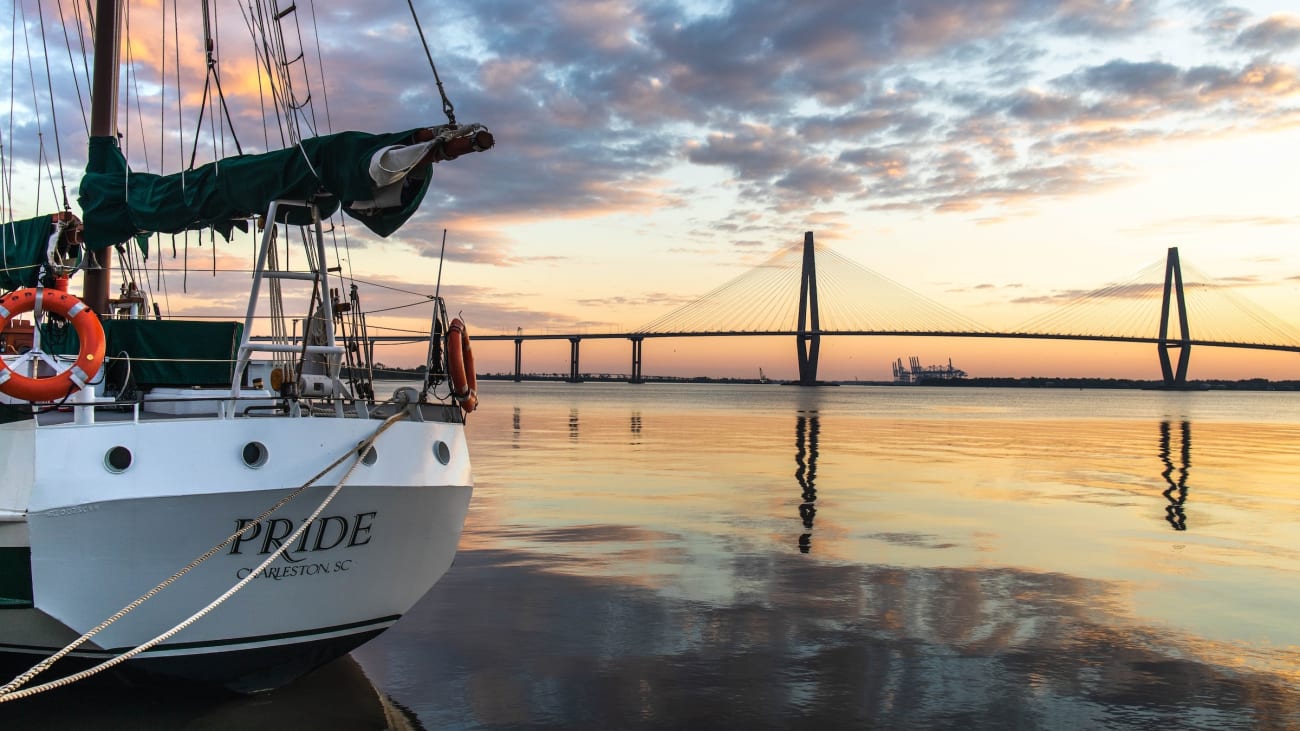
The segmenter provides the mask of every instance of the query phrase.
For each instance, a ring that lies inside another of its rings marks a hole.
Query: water
[[[821,727],[1089,728],[1116,727],[1256,728],[1300,725],[1300,624],[1294,620],[1300,564],[1300,502],[1293,490],[1300,465],[1300,398],[1293,394],[756,386],[490,383],[471,426],[478,487],[458,564],[413,617],[355,655],[378,684],[432,728]]]
[[[1300,394],[906,388],[489,383],[470,427],[477,488],[456,564],[434,591],[392,630],[354,653],[341,672],[358,690],[296,686],[255,700],[263,719],[307,705],[385,702],[384,714],[351,727],[500,728],[1300,728],[1300,623],[1296,622],[1300,561]],[[183,718],[194,728],[237,717],[228,705],[215,710],[183,697],[162,711],[142,701],[87,697],[140,721]]]

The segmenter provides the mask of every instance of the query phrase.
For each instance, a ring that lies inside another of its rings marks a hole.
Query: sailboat
[[[129,170],[114,123],[120,2],[98,0],[89,153],[80,188],[81,217],[67,211],[4,224],[0,309],[5,341],[0,388],[0,666],[20,674],[0,688],[0,702],[47,690],[104,670],[136,681],[210,684],[247,692],[279,687],[391,628],[449,569],[456,552],[474,485],[464,423],[477,404],[472,353],[464,322],[449,317],[442,297],[433,296],[422,383],[376,398],[363,314],[327,258],[323,224],[337,208],[383,237],[395,231],[416,211],[430,188],[429,166],[492,147],[495,139],[482,125],[442,124],[383,134],[348,132],[303,139],[283,150],[232,157],[167,176]],[[110,255],[143,235],[210,228],[225,234],[250,224],[261,227],[245,309],[224,321],[163,318],[130,280],[110,299]],[[303,287],[305,312],[287,312],[280,287]],[[78,257],[86,290],[80,298],[67,290]],[[303,246],[295,269],[283,264],[295,235]]]

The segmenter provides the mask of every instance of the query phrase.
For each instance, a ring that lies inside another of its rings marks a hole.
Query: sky
[[[691,302],[814,233],[819,244],[993,330],[1009,329],[1078,295],[1132,277],[1179,247],[1182,261],[1291,328],[1300,330],[1300,214],[1295,199],[1300,166],[1300,13],[1291,2],[1191,0],[738,0],[734,2],[556,2],[486,0],[468,4],[415,3],[437,69],[460,122],[483,122],[496,136],[497,148],[436,166],[432,191],[416,219],[386,240],[347,223],[343,268],[361,282],[374,333],[427,329],[428,307],[415,307],[438,283],[441,231],[448,230],[440,291],[478,334],[630,331]],[[303,39],[307,62],[290,68],[309,129],[387,131],[446,122],[438,92],[406,2],[300,2],[289,56]],[[5,26],[12,58],[0,71],[15,91],[1,108],[7,212],[20,218],[49,211],[58,194],[59,167],[49,149],[57,117],[64,174],[73,199],[84,158],[84,73],[73,2],[18,0]],[[196,9],[157,1],[133,3],[119,122],[133,169],[172,173],[193,142],[206,70]],[[905,338],[827,338],[822,345],[822,378],[888,379],[895,358],[954,364],[977,376],[1159,377],[1154,346]],[[792,338],[647,341],[643,358],[646,374],[795,377],[797,369]],[[240,5],[215,1],[216,61],[235,133],[248,152],[279,145],[263,124],[266,100]],[[160,242],[166,281],[150,279],[166,312],[178,316],[241,300],[247,279],[197,274],[197,262],[213,263],[211,244],[196,237],[173,258],[170,238]],[[1197,378],[1300,378],[1300,355],[1200,348],[1190,358]],[[632,352],[625,341],[583,342],[582,371],[627,373]],[[526,371],[568,372],[569,344],[525,344]],[[514,344],[481,341],[475,349],[481,371],[511,369]],[[247,266],[250,241],[217,246],[218,268]],[[423,359],[420,348],[385,346],[379,360],[410,367]],[[199,163],[233,139],[204,126]],[[49,163],[36,165],[41,140]]]

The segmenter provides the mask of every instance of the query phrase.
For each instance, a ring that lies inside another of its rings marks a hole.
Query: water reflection
[[[598,390],[514,388],[473,420],[476,467],[483,475],[457,563],[426,603],[357,656],[379,686],[438,728],[1300,728],[1300,635],[1292,619],[1300,557],[1300,505],[1293,492],[1300,423],[1252,420],[1248,402],[1137,393],[867,389],[791,390],[663,386],[614,397]],[[1151,487],[1165,492],[1173,529],[1185,528],[1192,421],[1199,435],[1195,540],[1176,539],[1157,523]],[[527,412],[529,461],[510,458],[511,406]],[[1158,425],[1160,463],[1150,460],[1151,424]],[[1234,488],[1229,495],[1206,486],[1206,475]],[[795,470],[790,469],[791,414],[795,415]],[[576,411],[582,411],[582,442],[572,439]],[[1209,404],[1225,415],[1218,420],[1197,416]],[[1258,413],[1274,418],[1273,402],[1260,400]]]
[[[798,548],[801,553],[809,553],[811,549],[811,535],[817,510],[815,503],[817,499],[817,492],[815,487],[818,451],[819,418],[816,411],[799,413],[796,420],[796,465],[795,478],[801,490],[801,503],[798,510],[805,531],[798,537]]]
[[[1190,454],[1191,448],[1190,425],[1188,421],[1180,421],[1180,463],[1176,469],[1172,459],[1172,430],[1170,421],[1162,421],[1160,425],[1160,448],[1159,455],[1165,467],[1161,474],[1168,486],[1162,493],[1170,503],[1166,508],[1166,519],[1175,531],[1184,531],[1188,528],[1185,511],[1188,489],[1186,484],[1190,468]]]
[[[174,728],[197,729],[239,729],[243,731],[299,729],[391,729],[395,731],[419,730],[424,728],[414,714],[377,689],[351,655],[331,663],[285,688],[265,694],[241,696],[189,688],[146,688],[122,685],[111,679],[96,679],[0,705],[0,729],[156,729]]]
[[[579,412],[577,408],[570,409],[568,425],[569,427],[569,435],[572,440],[577,440],[579,435]]]
[[[521,410],[519,406],[514,406],[512,417],[512,438],[511,447],[514,449],[520,449],[521,423]]]
[[[369,674],[434,728],[940,728],[987,729],[1198,728],[1294,728],[1300,721],[1300,696],[1288,673],[1271,673],[1209,659],[1226,649],[1197,638],[1135,624],[1125,616],[1122,584],[1009,567],[933,568],[781,561],[765,555],[738,556],[734,569],[752,593],[711,601],[628,584],[624,577],[577,576],[565,570],[563,558],[495,549],[462,552],[455,571],[397,627],[356,653]],[[565,545],[601,542],[604,528],[575,529]]]

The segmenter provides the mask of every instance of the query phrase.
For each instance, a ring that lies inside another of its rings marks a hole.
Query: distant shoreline
[[[1300,380],[1271,381],[1263,378],[1234,380],[1218,379],[1190,380],[1184,386],[1168,387],[1160,380],[1102,378],[1000,377],[979,377],[959,379],[924,379],[918,383],[898,383],[891,381],[853,380],[838,380],[818,382],[826,386],[887,386],[903,388],[920,387],[1033,388],[1135,390],[1207,391],[1221,390],[1236,391],[1300,391]],[[794,381],[764,380],[753,378],[644,376],[644,383],[683,383],[795,385]],[[627,376],[617,374],[584,374],[580,382],[603,383],[627,383]],[[568,376],[560,374],[526,374],[520,380],[532,382],[568,382]],[[514,374],[479,374],[479,380],[514,381]]]

